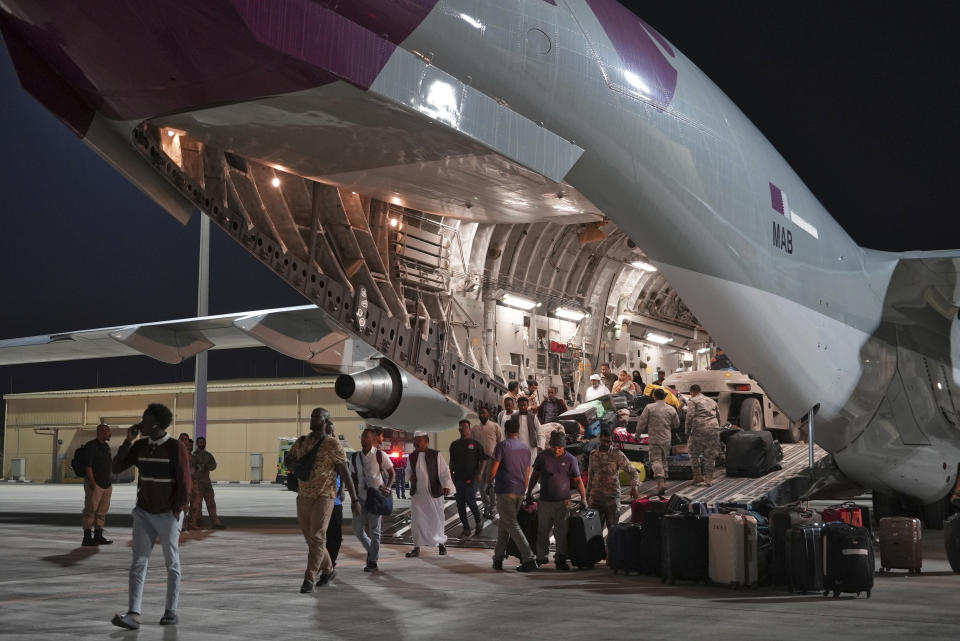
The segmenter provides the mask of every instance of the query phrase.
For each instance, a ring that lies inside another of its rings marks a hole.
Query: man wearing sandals
[[[161,626],[178,624],[177,609],[181,576],[179,553],[179,538],[191,491],[190,458],[185,445],[165,433],[172,420],[172,413],[165,405],[155,403],[149,405],[144,412],[140,423],[129,428],[125,439],[113,460],[113,473],[118,474],[135,464],[139,472],[137,502],[133,512],[132,562],[129,573],[128,611],[124,614],[114,614],[112,624],[127,629],[139,629],[142,596],[149,560],[155,540],[160,540],[167,572],[165,611],[160,621]]]

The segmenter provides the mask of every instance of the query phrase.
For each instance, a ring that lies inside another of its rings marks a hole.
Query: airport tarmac
[[[955,639],[958,627],[957,604],[960,576],[952,573],[944,557],[941,531],[926,532],[923,575],[909,576],[903,571],[877,576],[872,598],[826,598],[769,588],[733,589],[698,585],[663,585],[657,578],[615,575],[603,568],[562,573],[547,568],[531,574],[490,570],[490,551],[453,547],[445,558],[429,551],[418,560],[404,559],[405,546],[384,545],[378,573],[363,573],[363,549],[347,533],[334,581],[310,595],[298,594],[307,550],[294,521],[294,495],[275,485],[221,485],[216,487],[218,506],[229,529],[185,534],[181,546],[183,576],[178,627],[161,627],[157,623],[162,612],[165,577],[160,551],[155,549],[144,597],[144,625],[138,632],[124,631],[109,624],[112,613],[125,610],[130,549],[130,510],[135,499],[135,487],[117,486],[106,532],[116,543],[100,548],[80,548],[79,516],[83,491],[79,485],[31,485],[2,483],[0,491],[0,638],[15,640],[107,639],[178,640],[446,639],[459,641],[530,638],[614,639],[622,638],[776,640],[921,638]]]

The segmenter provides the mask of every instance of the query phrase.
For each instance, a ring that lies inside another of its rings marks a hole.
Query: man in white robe
[[[519,410],[511,416],[518,419],[520,425],[519,440],[530,448],[531,452],[531,462],[535,459],[539,452],[543,450],[545,441],[541,431],[541,426],[535,413],[529,410],[529,406],[527,398],[522,396],[518,402]]]
[[[414,451],[409,458],[411,494],[411,524],[413,536],[414,548],[404,556],[408,558],[419,557],[421,546],[438,546],[439,555],[446,555],[445,514],[445,497],[455,492],[455,487],[447,464],[439,450],[429,449],[429,437],[425,431],[416,431],[414,435]]]

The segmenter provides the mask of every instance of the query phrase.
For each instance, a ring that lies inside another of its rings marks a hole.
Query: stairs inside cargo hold
[[[696,487],[692,481],[668,481],[667,495],[679,494],[693,501],[703,501],[709,503],[744,502],[756,502],[765,496],[777,504],[783,504],[800,499],[815,483],[819,475],[809,473],[809,449],[807,443],[783,444],[784,457],[780,464],[782,469],[758,478],[727,478],[722,467],[716,469],[712,486],[708,487]],[[480,537],[459,538],[462,528],[454,500],[447,500],[445,507],[445,530],[448,537],[448,547],[494,548],[498,529],[493,521],[486,520]],[[382,541],[386,543],[413,545],[409,508],[383,518]],[[624,522],[630,519],[630,497],[628,488],[623,492],[620,521]],[[827,463],[828,452],[815,446],[815,466],[819,468]],[[640,484],[641,497],[656,493],[656,482],[652,480]],[[470,521],[472,527],[473,519],[471,514]]]

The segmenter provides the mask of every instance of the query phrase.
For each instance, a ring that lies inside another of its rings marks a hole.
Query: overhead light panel
[[[576,322],[580,321],[587,316],[586,312],[579,311],[563,307],[560,307],[554,310],[554,315],[559,318]]]
[[[274,177],[271,181],[272,186],[276,188],[280,186],[280,180],[278,177]]]
[[[671,337],[668,337],[663,335],[651,332],[646,333],[646,340],[659,344],[666,344],[675,340]]]
[[[635,268],[640,270],[649,272],[653,272],[657,271],[657,268],[651,264],[647,262],[638,260],[630,263]]]
[[[518,308],[523,310],[528,311],[540,306],[540,304],[532,300],[510,294],[504,294],[501,299],[503,303],[509,306]]]
[[[705,353],[710,351],[710,348],[708,347],[704,347],[697,350],[698,355],[699,354]]]

